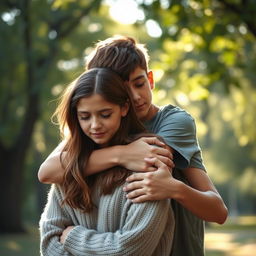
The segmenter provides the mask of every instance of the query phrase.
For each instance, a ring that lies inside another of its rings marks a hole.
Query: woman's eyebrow
[[[112,108],[106,108],[101,110],[98,112],[103,112],[112,111]]]
[[[87,114],[88,112],[89,111],[77,110],[77,113],[82,114]]]
[[[112,108],[103,108],[105,109],[101,109],[96,112],[101,112],[112,111]],[[77,110],[77,113],[82,114],[88,114],[89,112],[90,111],[81,110]]]

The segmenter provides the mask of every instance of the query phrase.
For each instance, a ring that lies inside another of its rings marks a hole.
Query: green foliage
[[[13,146],[24,124],[30,95],[39,94],[39,115],[34,126],[32,139],[26,163],[25,181],[28,185],[24,194],[28,207],[26,214],[36,210],[31,207],[38,197],[29,195],[35,191],[36,172],[40,164],[59,141],[58,128],[49,122],[56,106],[56,100],[65,87],[79,74],[84,70],[85,58],[95,42],[115,34],[125,34],[135,37],[148,46],[151,58],[150,66],[154,71],[156,83],[154,99],[157,104],[177,104],[186,109],[194,116],[197,122],[199,138],[206,152],[206,163],[213,178],[221,187],[232,181],[241,195],[241,201],[248,197],[251,201],[255,200],[255,179],[256,131],[255,127],[256,121],[255,111],[256,107],[256,59],[256,6],[253,0],[241,1],[232,0],[218,1],[203,0],[183,1],[176,0],[168,1],[153,0],[149,1],[137,1],[145,16],[145,20],[140,20],[134,25],[119,24],[109,17],[109,7],[100,1],[67,0],[59,1],[29,1],[29,7],[24,5],[25,1],[15,1],[5,0],[1,5],[0,32],[3,39],[0,43],[0,73],[0,144],[9,149]],[[148,35],[145,24],[148,19],[156,21],[162,29],[162,35],[156,39]],[[29,71],[32,75],[29,79]]]
[[[167,91],[166,96],[174,99],[182,104],[179,96],[181,91],[187,95],[185,102],[192,102],[203,100],[210,98],[213,92],[217,92],[221,95],[225,94],[236,102],[238,96],[240,101],[236,103],[240,110],[235,111],[234,115],[234,119],[240,121],[232,123],[237,139],[241,145],[252,144],[256,141],[256,131],[251,124],[256,122],[255,116],[251,110],[256,108],[255,97],[255,63],[256,50],[255,46],[256,32],[256,8],[253,1],[205,1],[153,1],[153,5],[147,5],[146,1],[141,5],[145,10],[147,18],[154,19],[161,26],[163,34],[160,39],[161,43],[161,54],[158,53],[158,60],[155,60],[153,66],[163,70],[164,74],[160,82],[161,88]],[[239,88],[234,94],[235,88]],[[168,92],[171,86],[171,93]]]

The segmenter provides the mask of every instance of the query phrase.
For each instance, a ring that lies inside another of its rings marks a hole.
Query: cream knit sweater
[[[127,255],[148,256],[152,255],[157,256],[169,256],[171,252],[174,228],[174,217],[170,202],[170,200],[155,201],[135,204],[125,198],[126,193],[122,191],[122,186],[118,187],[111,195],[101,195],[95,190],[93,200],[96,205],[95,209],[89,213],[83,213],[79,210],[73,209],[67,205],[62,206],[61,203],[64,197],[60,186],[53,184],[48,196],[48,201],[40,221],[40,232],[41,238],[40,249],[41,255],[48,256],[85,255],[85,256],[104,255],[123,256]],[[64,229],[72,224],[76,227],[69,232],[64,244],[61,244],[59,239]]]

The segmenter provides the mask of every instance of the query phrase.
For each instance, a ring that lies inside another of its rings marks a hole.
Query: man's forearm
[[[221,197],[215,188],[208,176],[203,170],[191,168],[186,172],[187,179],[190,185],[188,185],[179,180],[174,178],[167,168],[159,168],[155,171],[146,173],[135,173],[128,177],[127,180],[128,184],[123,189],[128,192],[127,196],[132,202],[139,203],[151,200],[161,200],[167,198],[173,199],[179,202],[184,207],[203,220],[212,222],[223,223],[227,216],[227,209]]]
[[[117,165],[119,165],[119,159],[121,146],[114,146],[112,147],[96,150],[90,155],[89,161],[84,171],[86,175],[91,175],[107,169]],[[40,182],[48,184],[56,183],[60,184],[63,180],[65,170],[64,169],[62,164],[60,160],[61,151],[55,149],[49,156],[41,165],[38,173],[38,177]],[[62,156],[63,160],[65,157],[65,151]]]
[[[41,165],[38,172],[38,178],[40,182],[48,184],[52,184],[55,183],[60,184],[63,180],[65,170],[64,169],[61,163],[60,158],[61,152],[56,152],[55,154],[51,153],[51,154]]]
[[[227,209],[223,201],[218,193],[210,190],[208,191],[200,191],[193,188],[181,182],[180,182],[178,191],[173,199],[177,200],[181,204],[195,215],[200,218],[206,221],[220,223],[218,224],[223,224],[227,217]]]
[[[127,145],[119,145],[105,148],[93,151],[86,166],[85,175],[91,175],[105,170],[118,165],[122,166],[129,170],[136,171],[153,171],[155,168],[148,164],[145,158],[155,157],[159,157],[162,161],[167,163],[170,167],[173,163],[170,159],[172,156],[170,150],[163,147],[161,147],[161,142],[158,142],[157,138],[152,137],[148,137],[144,138],[143,137]],[[62,165],[60,161],[60,155],[63,148],[57,147],[49,156],[40,167],[38,175],[39,180],[44,183],[61,183],[63,179],[64,174],[64,170]],[[63,154],[63,159],[65,159],[65,154]],[[154,146],[159,144],[159,147]]]
[[[85,172],[88,176],[105,170],[115,166],[120,165],[120,153],[124,146],[119,145],[121,146],[114,146],[106,148],[93,151],[91,155],[87,164]]]
[[[55,183],[61,183],[62,180],[64,175],[64,170],[61,163],[60,158],[61,153],[63,150],[66,142],[62,141],[50,154],[46,159],[40,166],[38,173],[38,178],[40,182],[48,184]]]

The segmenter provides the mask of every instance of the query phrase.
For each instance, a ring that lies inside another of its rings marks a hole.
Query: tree
[[[3,206],[0,214],[0,232],[20,232],[24,231],[21,219],[21,209],[24,169],[24,165],[36,122],[38,119],[42,110],[40,103],[46,84],[46,79],[50,72],[55,59],[59,52],[59,46],[60,42],[69,36],[78,25],[82,19],[100,6],[101,0],[89,1],[46,1],[42,0],[36,1],[22,0],[24,1],[6,0],[1,2],[1,15],[2,19],[0,24],[1,34],[5,40],[1,44],[1,55],[5,62],[0,64],[1,72],[4,76],[1,79],[0,99],[1,105],[0,111],[1,115],[0,120],[1,124],[0,137],[0,204]]]

